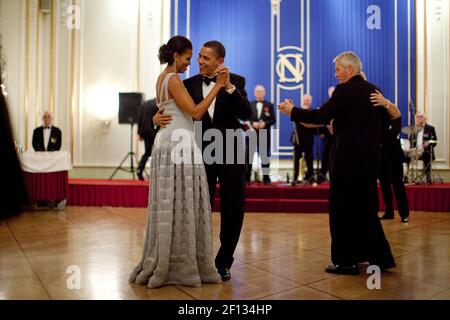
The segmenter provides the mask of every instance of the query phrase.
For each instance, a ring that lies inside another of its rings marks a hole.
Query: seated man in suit
[[[32,144],[35,151],[58,151],[61,149],[62,135],[60,129],[52,125],[52,115],[49,111],[45,111],[43,115],[43,125],[35,129],[33,133]]]
[[[431,174],[431,160],[435,161],[435,156],[434,149],[436,145],[437,137],[436,133],[435,128],[427,123],[427,116],[423,113],[418,113],[416,116],[416,124],[420,129],[415,138],[417,148],[422,154],[420,158],[424,164],[424,172],[427,179],[427,183],[432,183]]]

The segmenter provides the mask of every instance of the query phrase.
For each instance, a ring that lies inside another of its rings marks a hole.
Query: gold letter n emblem
[[[305,68],[304,63],[302,59],[302,54],[295,54],[279,54],[276,69],[279,79],[279,83],[298,83],[303,81],[304,70]]]

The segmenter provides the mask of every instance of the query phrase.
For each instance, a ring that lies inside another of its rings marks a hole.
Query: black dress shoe
[[[222,281],[227,281],[231,279],[231,274],[229,269],[227,268],[220,268],[222,269],[218,269],[218,273],[220,274]]]
[[[144,181],[144,179],[143,175],[141,171],[137,171],[137,173],[136,173],[138,178],[140,181]]]
[[[346,266],[336,265],[330,265],[332,266],[328,266],[325,270],[325,272],[335,274],[354,275],[359,275],[359,269],[357,265]]]
[[[385,213],[381,218],[380,216],[380,220],[390,220],[394,219],[394,215],[392,214],[387,214]]]
[[[407,217],[402,217],[401,220],[402,223],[406,223],[409,222],[409,218]]]

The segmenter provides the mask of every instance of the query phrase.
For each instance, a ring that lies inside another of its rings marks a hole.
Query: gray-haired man
[[[313,110],[305,110],[294,108],[290,101],[286,101],[278,107],[284,113],[291,116],[291,121],[319,124],[328,123],[333,119],[334,140],[330,156],[330,182],[329,209],[330,227],[332,242],[331,249],[333,265],[325,269],[326,272],[341,274],[358,274],[358,263],[367,261],[371,264],[377,265],[382,269],[387,269],[395,266],[395,262],[381,224],[378,218],[378,205],[377,172],[379,166],[382,120],[390,117],[382,117],[385,107],[374,107],[370,100],[370,95],[380,89],[365,80],[361,75],[362,64],[358,56],[352,52],[344,52],[335,58],[336,78],[341,82],[335,89],[331,97],[321,108]],[[396,107],[389,103],[385,109]]]

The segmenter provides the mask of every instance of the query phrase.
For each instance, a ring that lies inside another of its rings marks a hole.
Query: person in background
[[[416,135],[416,140],[415,138],[417,148],[421,154],[419,159],[423,161],[424,173],[426,175],[427,183],[432,183],[431,174],[431,160],[435,161],[435,156],[434,149],[438,143],[430,141],[437,141],[437,137],[436,133],[435,128],[427,123],[427,117],[425,113],[420,112],[416,116],[416,126],[419,126],[420,130]]]
[[[294,122],[294,129],[292,135],[292,141],[294,148],[294,174],[293,178],[292,185],[296,185],[299,177],[300,171],[300,165],[299,163],[303,153],[304,155],[304,160],[306,160],[307,170],[306,174],[303,180],[308,181],[312,178],[314,174],[313,165],[313,155],[314,135],[315,129],[311,126],[303,124],[304,123]],[[302,110],[311,110],[312,104],[312,96],[308,94],[304,94],[302,101]]]
[[[153,121],[153,118],[158,111],[156,99],[152,99],[143,103],[139,120],[138,127],[138,134],[141,141],[144,141],[145,148],[145,152],[142,156],[137,169],[137,175],[139,180],[144,181],[143,173],[148,159],[151,155],[152,150],[156,134],[159,128],[155,128]]]
[[[266,92],[264,87],[261,85],[257,85],[254,90],[255,100],[250,102],[250,106],[252,110],[250,121],[252,128],[256,131],[257,141],[257,151],[261,159],[263,174],[263,181],[266,185],[271,183],[269,174],[270,168],[270,153],[271,149],[270,142],[271,137],[270,134],[270,129],[275,123],[274,107],[273,104],[265,99]],[[249,154],[249,164],[247,170],[247,182],[250,182],[252,169],[252,160],[255,153],[250,151]],[[266,141],[267,143],[263,151],[259,139],[261,134],[260,129],[265,129],[264,133],[266,136]],[[248,149],[248,144],[246,146]]]
[[[32,142],[33,147],[36,152],[51,151],[58,151],[61,149],[62,137],[61,130],[51,124],[53,119],[51,112],[45,111],[42,118],[43,122],[43,126],[36,128],[33,133]]]
[[[324,127],[320,128],[320,135],[323,140],[324,144],[323,149],[321,160],[321,167],[320,171],[321,175],[317,178],[320,180],[316,182],[320,183],[323,182],[327,176],[329,165],[329,161],[330,153],[333,142],[333,133],[332,120],[327,124]],[[328,98],[331,98],[335,88],[336,87],[332,86],[328,88]]]
[[[409,221],[409,207],[406,189],[404,184],[403,175],[403,171],[404,153],[401,147],[399,136],[401,129],[401,115],[393,119],[383,122],[385,125],[382,132],[381,147],[381,160],[379,173],[379,177],[383,198],[385,205],[385,214],[379,219],[394,219],[393,199],[392,190],[395,196],[399,214],[401,218],[401,222],[406,223]],[[390,102],[379,92],[371,94],[371,100],[374,106],[387,106]]]

